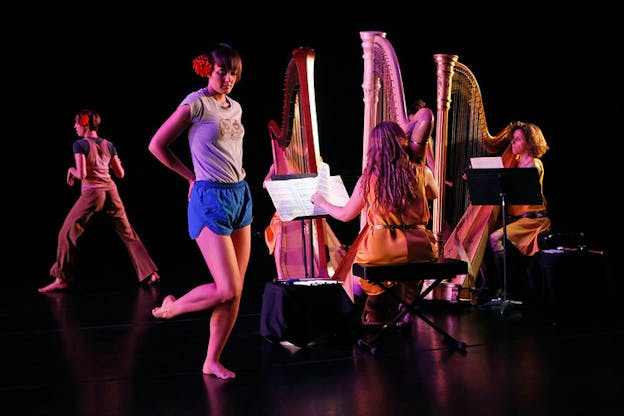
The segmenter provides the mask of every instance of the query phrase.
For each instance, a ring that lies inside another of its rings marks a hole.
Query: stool
[[[386,291],[396,298],[400,303],[404,305],[394,318],[382,326],[375,336],[367,342],[362,339],[357,340],[358,346],[369,351],[372,355],[376,355],[377,349],[377,344],[384,333],[402,319],[407,313],[411,312],[422,320],[443,336],[443,343],[462,352],[466,352],[466,344],[454,338],[426,317],[421,311],[416,308],[430,292],[434,290],[443,280],[455,277],[459,275],[468,273],[468,264],[464,261],[447,258],[440,258],[435,261],[378,265],[380,264],[371,264],[353,263],[353,275],[366,279]],[[433,282],[422,291],[411,304],[389,289],[383,282],[390,280],[395,281],[433,280]]]

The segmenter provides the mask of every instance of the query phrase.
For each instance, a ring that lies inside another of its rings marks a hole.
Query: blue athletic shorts
[[[189,234],[192,239],[196,239],[205,225],[215,233],[223,235],[230,235],[234,229],[241,228],[251,223],[253,218],[252,213],[252,201],[250,189],[247,182],[245,180],[235,183],[224,183],[205,181],[196,181],[192,187],[190,199],[188,205],[188,224]]]

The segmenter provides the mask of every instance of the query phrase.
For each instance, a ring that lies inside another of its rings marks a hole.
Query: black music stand
[[[483,306],[501,306],[501,314],[503,314],[506,307],[512,304],[522,304],[522,301],[515,301],[507,299],[507,253],[506,206],[511,205],[543,205],[539,174],[537,168],[486,168],[482,169],[470,169],[466,170],[470,198],[472,205],[501,205],[504,253],[503,258],[503,289],[502,298],[492,300]]]
[[[304,265],[304,274],[303,278],[307,279],[315,276],[314,263],[314,254],[313,227],[312,220],[321,217],[327,217],[327,215],[319,215],[317,216],[303,216],[294,218],[292,221],[297,220],[301,222],[302,253]],[[297,174],[275,174],[271,176],[271,180],[284,180],[312,177],[316,177],[318,173],[299,173]],[[306,237],[305,233],[306,223],[308,227],[308,233],[309,237],[306,245]]]

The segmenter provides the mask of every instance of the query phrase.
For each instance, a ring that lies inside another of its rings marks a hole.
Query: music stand
[[[512,301],[507,298],[507,253],[506,206],[511,205],[543,205],[539,174],[537,168],[485,168],[481,169],[470,169],[466,170],[470,198],[472,205],[501,205],[504,253],[503,258],[503,290],[502,299],[495,299],[483,306],[501,306],[501,314],[503,314],[506,307],[512,304],[521,304],[521,301]]]
[[[321,217],[327,217],[327,215],[316,215],[314,216],[300,216],[293,219],[292,221],[299,220],[301,223],[302,258],[304,265],[304,280],[315,276],[314,263],[314,236],[312,220]],[[315,177],[319,174],[316,173],[299,173],[295,174],[275,174],[271,175],[271,180],[284,180]],[[308,244],[306,244],[306,237],[305,233],[306,223],[309,229],[308,233],[309,237],[308,240]]]

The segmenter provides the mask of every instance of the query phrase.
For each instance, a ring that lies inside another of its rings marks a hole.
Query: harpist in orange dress
[[[539,234],[550,231],[551,223],[546,210],[546,200],[543,194],[543,187],[544,169],[542,161],[539,159],[549,148],[540,128],[532,123],[516,121],[511,124],[511,132],[512,136],[511,143],[512,152],[515,156],[515,164],[510,167],[525,168],[537,168],[542,192],[542,205],[510,205],[507,209],[508,218],[506,231],[508,240],[525,256],[532,256],[539,250],[538,243]],[[504,250],[503,240],[504,236],[502,227],[490,233],[489,242],[494,254],[501,254]]]
[[[432,232],[426,228],[430,215],[427,200],[437,198],[439,189],[431,171],[420,159],[414,157],[426,142],[428,134],[416,140],[413,134],[411,140],[396,122],[384,120],[371,131],[366,165],[347,204],[342,207],[331,204],[319,192],[312,196],[312,202],[326,210],[330,216],[345,222],[354,219],[366,208],[366,224],[360,232],[355,261],[361,263],[376,263],[387,264],[435,260],[438,256],[436,241]],[[361,286],[368,296],[363,317],[364,323],[381,323],[390,315],[383,310],[387,308],[388,293],[363,279],[358,278]],[[404,299],[409,300],[419,292],[422,281],[400,285],[400,290],[404,291]],[[429,109],[421,109],[426,117],[427,126],[434,121]],[[394,282],[387,282],[388,286],[395,286]]]
[[[508,167],[527,168],[537,168],[542,194],[542,204],[536,205],[510,205],[507,209],[506,233],[508,242],[512,244],[525,256],[532,256],[539,250],[538,243],[539,234],[550,231],[551,225],[543,192],[544,167],[540,158],[549,148],[540,128],[534,124],[517,121],[510,124],[511,144],[511,149],[514,156],[513,164]],[[496,276],[489,278],[491,284],[500,291],[505,291],[507,284],[505,277],[505,255],[504,234],[503,228],[499,227],[489,235],[489,244],[493,254],[493,258],[496,269]],[[517,275],[510,279],[512,288],[522,296],[528,294],[527,277],[517,266],[512,270],[506,269]]]

